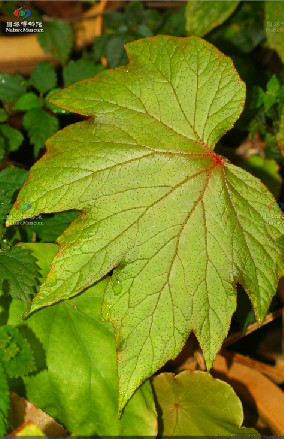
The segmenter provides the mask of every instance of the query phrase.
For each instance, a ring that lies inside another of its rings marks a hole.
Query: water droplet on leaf
[[[121,294],[120,293],[122,289],[122,282],[120,278],[119,277],[119,272],[117,268],[116,271],[114,271],[112,278],[112,288],[115,295]]]
[[[112,287],[115,294],[119,294],[121,292],[122,288],[122,284],[120,280],[116,279],[114,279],[113,282]]]
[[[46,284],[49,286],[54,286],[56,284],[57,280],[57,275],[54,271],[46,280]]]
[[[106,320],[110,317],[111,311],[110,313],[111,307],[112,306],[108,304],[104,304],[106,305],[103,308],[102,314],[102,318]]]

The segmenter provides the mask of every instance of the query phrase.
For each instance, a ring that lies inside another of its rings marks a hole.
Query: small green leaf
[[[16,74],[15,75],[8,73],[0,73],[0,99],[8,103],[14,102],[22,96],[26,91],[26,82],[22,75]]]
[[[3,436],[7,433],[8,422],[9,404],[10,400],[9,393],[9,389],[7,381],[6,374],[2,365],[0,361],[0,435]]]
[[[35,88],[41,93],[43,94],[56,87],[57,83],[57,78],[56,73],[54,69],[48,61],[44,61],[37,65],[34,69],[31,74],[31,85]]]
[[[144,16],[143,23],[147,25],[151,30],[154,34],[157,34],[162,27],[167,21],[168,18],[171,17],[175,16],[177,13],[181,13],[183,6],[182,7],[178,9],[179,10],[173,12],[169,10],[166,14],[165,14],[157,9],[154,9],[150,8],[144,9]],[[184,14],[183,12],[183,16],[184,18]]]
[[[38,108],[42,106],[42,104],[41,100],[36,94],[32,92],[28,92],[19,98],[19,99],[13,107],[13,111],[14,110],[26,111],[34,108]]]
[[[118,385],[114,331],[110,323],[101,321],[101,309],[103,294],[107,283],[107,278],[92,287],[76,298],[42,310],[32,316],[23,323],[21,316],[24,309],[20,302],[13,301],[10,307],[9,323],[25,325],[31,329],[27,334],[32,332],[39,340],[46,353],[46,369],[37,374],[24,378],[27,399],[55,418],[67,428],[70,434],[74,435],[123,437],[128,436],[136,437],[143,436],[155,437],[157,433],[157,424],[154,401],[149,381],[139,388],[125,409],[120,419],[118,419]],[[38,259],[43,277],[48,273],[50,263],[59,247],[54,244],[24,244],[25,248],[29,248]]]
[[[36,370],[35,366],[34,357],[33,353],[27,341],[20,332],[19,329],[13,327],[9,325],[5,325],[0,328],[0,362],[3,366],[7,376],[11,378],[18,378],[19,376],[23,376],[35,371]],[[9,337],[9,341],[1,345],[1,341],[6,337],[4,336]]]
[[[165,22],[163,24],[161,31],[162,34],[166,34],[179,36],[182,37],[186,36],[185,23],[186,23],[185,14],[185,10],[187,3],[188,2],[183,2],[183,5],[176,11],[178,12],[170,13],[169,15]]]
[[[38,34],[38,39],[41,46],[46,52],[50,52],[58,59],[62,62],[66,61],[69,56],[72,49],[73,43],[73,31],[72,26],[67,22],[59,19],[53,21],[45,22],[44,27],[44,32]]]
[[[41,109],[33,109],[28,111],[24,114],[23,121],[23,125],[28,134],[30,141],[34,146],[34,151],[36,157],[41,149],[44,148],[44,144],[48,137],[49,137],[57,131],[59,127],[58,119],[54,116],[48,113],[44,110],[40,108]]]
[[[250,102],[249,101],[250,109],[255,110],[259,108],[263,105],[264,101],[265,94],[264,90],[260,87],[256,86],[254,86],[251,91]]]
[[[13,152],[18,150],[22,143],[24,139],[24,137],[20,130],[17,129],[7,124],[1,124],[0,127],[0,131],[5,139],[8,146],[8,148],[9,152]]]
[[[123,13],[118,11],[110,12],[106,11],[106,12],[104,15],[104,26],[107,28],[109,28],[115,31],[123,24],[124,24],[124,17]]]
[[[106,56],[109,68],[113,68],[122,65],[126,64],[128,59],[125,51],[124,44],[124,40],[122,37],[118,36],[114,36],[107,42],[106,47]]]
[[[163,373],[154,377],[153,384],[158,404],[162,414],[162,429],[159,433],[163,436],[169,437],[174,436],[192,437],[197,436],[259,436],[255,429],[241,428],[243,421],[243,411],[241,402],[230,385],[218,379],[214,379],[209,373],[198,371],[194,372],[184,371],[175,376],[170,373]]]
[[[144,8],[142,2],[138,1],[134,1],[128,3],[125,10],[125,19],[128,26],[130,28],[133,26],[142,22],[144,17]]]
[[[280,84],[278,79],[274,73],[268,82],[267,85],[267,91],[272,94],[276,95],[279,91],[280,89]]]
[[[8,114],[4,108],[0,108],[0,122],[4,122],[8,119],[9,115]]]
[[[218,1],[214,2],[198,0],[197,1],[193,0],[194,1],[189,0],[187,3],[185,14],[186,18],[186,30],[189,35],[203,36],[210,32],[211,30],[220,25],[230,17],[240,3],[239,1]]]
[[[9,167],[0,172],[0,188],[4,187],[8,190],[12,189],[13,191],[20,188],[21,185],[23,184],[27,177],[28,173],[28,171],[24,169],[17,167]]]
[[[284,22],[283,1],[271,1],[267,0],[265,3],[265,24],[267,39],[269,46],[276,51],[283,62],[284,62],[284,40],[283,36],[284,28]]]
[[[95,65],[92,61],[87,61],[80,59],[77,61],[71,60],[63,69],[63,74],[64,86],[66,87],[78,81],[95,76],[98,73],[104,69],[102,65]]]
[[[269,109],[273,107],[273,106],[277,101],[277,97],[271,94],[267,93],[263,96],[263,98],[264,108],[267,113]]]
[[[35,259],[28,250],[17,247],[12,247],[10,251],[0,251],[0,291],[4,294],[9,295],[16,299],[24,301],[26,305],[29,305],[31,297],[35,292],[35,288],[37,284],[38,272],[38,267]]]

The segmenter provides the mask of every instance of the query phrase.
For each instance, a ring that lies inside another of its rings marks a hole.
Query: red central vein
[[[204,150],[206,151],[206,155],[213,160],[213,168],[214,168],[218,166],[224,167],[223,166],[226,161],[221,155],[217,154],[212,150],[204,143],[201,144],[201,145]]]

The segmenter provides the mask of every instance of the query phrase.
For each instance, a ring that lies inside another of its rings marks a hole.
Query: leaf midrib
[[[113,242],[119,238],[132,227],[145,215],[148,210],[161,201],[173,192],[178,188],[185,184],[192,179],[196,177],[205,173],[208,173],[208,177],[206,180],[206,184],[201,191],[199,202],[206,189],[207,184],[209,183],[210,177],[215,168],[214,161],[212,161],[212,165],[194,174],[195,175],[188,176],[172,188],[165,194],[160,198],[149,205],[138,218],[111,241],[107,243],[104,247],[100,248],[97,252],[100,252],[104,250]],[[80,288],[76,293],[76,295],[78,294],[89,286],[90,286],[90,283],[86,283],[85,285]],[[92,209],[86,210],[82,210],[82,214],[87,214],[92,211]],[[92,283],[97,281],[102,277],[95,277]],[[82,270],[89,262],[93,256],[91,257],[81,269]],[[81,282],[80,275],[77,280],[76,285],[77,287],[79,280]],[[63,284],[69,280],[69,278],[63,279]],[[188,213],[187,220],[189,219],[191,213]],[[61,247],[66,245],[65,243],[61,243]],[[110,266],[108,271],[115,267]],[[148,157],[153,154],[150,154],[145,157]],[[69,277],[73,276],[72,272]],[[196,205],[199,203],[197,201]],[[50,276],[48,275],[46,279]],[[206,154],[203,155],[206,157]],[[70,226],[72,226],[72,222]]]
[[[180,243],[180,239],[184,229],[190,217],[197,206],[202,200],[205,192],[208,186],[211,176],[211,175],[215,168],[213,165],[211,168],[211,172],[208,172],[208,168],[191,177],[194,178],[203,173],[207,171],[208,175],[200,194],[199,198],[195,202],[192,208],[188,213],[182,224],[179,232],[176,237],[171,239],[176,239],[176,245],[175,249],[168,272],[166,280],[157,294],[158,295],[155,306],[151,315],[151,324],[148,332],[150,335],[153,322],[154,313],[157,308],[162,294],[166,285],[168,285],[169,289],[169,294],[172,300],[172,295],[170,287],[170,282],[169,282],[172,269],[178,253],[178,248]],[[136,367],[135,366],[129,380],[131,381],[133,376],[135,372]],[[140,352],[143,348],[148,339],[149,338],[145,338],[145,340],[141,347]],[[135,355],[136,361],[136,366],[139,360],[139,356]],[[183,184],[191,179],[186,179],[188,180],[182,182],[179,187]],[[143,271],[148,263],[151,259],[150,260],[143,266]],[[168,193],[161,198],[165,198],[170,193]],[[178,187],[176,186],[171,192],[172,192]],[[127,339],[128,337],[124,338],[124,343]],[[127,288],[130,289],[132,284]],[[162,200],[158,200],[157,203],[161,201]]]

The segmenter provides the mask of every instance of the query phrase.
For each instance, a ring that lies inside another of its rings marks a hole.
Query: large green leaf
[[[215,1],[191,0],[187,2],[185,13],[186,21],[186,29],[187,33],[199,36],[203,36],[210,32],[211,30],[220,25],[230,17],[237,7],[240,2],[235,0],[231,1],[226,0],[224,1]]]
[[[22,75],[16,74],[15,75],[8,73],[4,73],[0,72],[0,99],[8,103],[14,102],[23,95],[26,91],[27,86],[26,81]]]
[[[270,47],[276,51],[283,62],[284,62],[284,39],[283,35],[284,29],[284,10],[283,1],[269,1],[269,0],[265,2],[265,25],[268,43]]]
[[[252,435],[256,436],[259,434],[253,429],[241,428],[243,421],[243,412],[241,402],[230,385],[218,379],[213,379],[211,375],[207,373],[198,371],[194,372],[184,371],[176,376],[170,373],[163,373],[153,378],[153,385],[162,417],[161,432],[162,436],[229,436]]]
[[[273,196],[259,180],[212,152],[216,142],[234,123],[243,109],[245,88],[230,60],[211,45],[197,37],[183,38],[160,36],[134,42],[127,45],[130,62],[127,66],[102,72],[93,79],[77,83],[52,97],[52,103],[94,118],[65,128],[48,141],[48,152],[32,169],[19,198],[29,200],[32,207],[23,216],[77,209],[83,212],[58,239],[61,249],[53,261],[52,268],[33,303],[31,311],[77,294],[113,270],[112,278],[108,285],[104,302],[104,318],[110,320],[115,327],[119,370],[120,409],[125,404],[137,387],[167,361],[179,353],[190,332],[194,331],[201,345],[209,368],[229,328],[231,316],[236,307],[236,283],[241,283],[249,295],[259,322],[264,317],[283,270],[282,255],[275,241],[284,233],[283,216],[278,208],[277,221],[269,222],[266,217],[272,213],[268,205],[274,201]]]
[[[67,428],[70,433],[84,435],[115,436],[156,436],[157,425],[154,402],[150,383],[146,382],[135,394],[125,409],[119,421],[118,416],[118,380],[117,376],[114,331],[110,323],[101,322],[100,316],[102,299],[107,280],[105,279],[75,298],[42,310],[31,317],[25,323],[39,340],[46,355],[46,369],[25,379],[25,384],[28,400],[54,417]],[[32,251],[34,256],[39,260],[42,276],[48,272],[50,263],[58,248],[56,244],[21,244],[24,248]],[[15,301],[11,304],[9,323],[22,325],[21,315],[24,309],[20,302]],[[35,348],[34,338],[31,336],[31,345]],[[27,337],[32,333],[25,331]]]
[[[56,87],[57,83],[57,76],[55,71],[51,64],[48,61],[44,61],[37,65],[34,69],[31,74],[31,82],[32,86],[36,88],[39,92],[43,94],[52,89]]]

